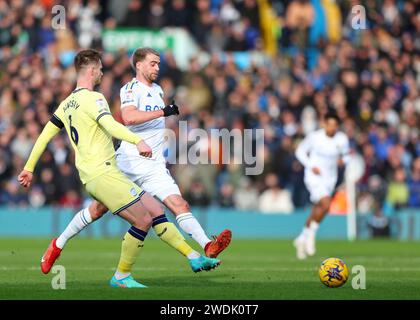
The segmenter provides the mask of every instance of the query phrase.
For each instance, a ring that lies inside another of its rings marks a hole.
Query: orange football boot
[[[232,236],[232,232],[228,229],[226,229],[220,233],[217,237],[213,235],[213,240],[206,244],[204,251],[206,256],[212,258],[216,258],[222,251],[228,247],[231,241]]]

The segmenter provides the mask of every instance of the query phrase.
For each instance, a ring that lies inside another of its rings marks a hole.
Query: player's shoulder
[[[63,109],[64,105],[67,103],[68,99],[68,97],[66,98],[60,102],[56,109],[54,110],[54,114],[58,116]]]
[[[86,90],[85,90],[79,94],[78,98],[81,106],[83,110],[94,110],[90,108],[92,107],[90,106],[95,105],[100,109],[106,108],[107,105],[107,101],[105,97],[102,93],[96,91]]]
[[[120,90],[121,92],[125,92],[134,90],[138,90],[140,88],[139,83],[139,81],[135,78],[133,78],[133,79],[123,85]]]
[[[161,97],[163,97],[163,91],[162,87],[158,84],[156,83],[152,83],[152,87],[155,92],[158,92]]]
[[[84,97],[86,100],[86,102],[93,103],[93,101],[96,105],[101,106],[107,104],[107,102],[105,97],[102,93],[95,91],[88,91],[87,89],[85,93],[84,91]]]
[[[348,136],[343,132],[342,131],[338,131],[336,134],[336,139],[342,141],[346,141],[348,140]]]
[[[161,90],[162,92],[162,89],[160,85],[154,82],[152,84],[152,88],[156,90]]]
[[[96,99],[105,99],[104,95],[100,92],[87,90],[85,93],[85,95]]]
[[[307,136],[307,137],[312,138],[316,138],[322,136],[324,134],[324,130],[321,128],[319,129],[317,129],[308,133]]]
[[[69,102],[72,98],[72,94],[70,94],[60,102],[54,112],[55,114],[59,114]]]
[[[81,100],[89,100],[101,98],[105,98],[102,93],[84,88],[83,89],[79,89],[79,91],[75,91],[71,92],[75,95],[72,96],[76,99]],[[72,95],[68,96],[71,97]]]

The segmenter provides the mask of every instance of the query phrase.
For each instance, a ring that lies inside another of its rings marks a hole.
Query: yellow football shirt
[[[100,126],[98,122],[100,118],[106,115],[111,115],[109,107],[105,98],[101,93],[89,90],[85,88],[78,88],[71,93],[59,106],[55,112],[51,120],[55,125],[62,128],[64,126],[70,138],[71,143],[75,151],[76,164],[80,177],[81,181],[85,184],[89,181],[103,174],[116,166],[115,159],[115,152],[112,140],[111,135]]]

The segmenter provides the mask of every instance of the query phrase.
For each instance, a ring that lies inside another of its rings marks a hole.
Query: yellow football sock
[[[143,246],[144,238],[141,240],[133,236],[128,232],[127,232],[124,237],[122,244],[121,254],[117,269],[118,272],[123,273],[131,273],[132,268],[139,254],[140,250]]]
[[[187,243],[182,235],[178,230],[174,224],[169,222],[164,222],[158,224],[152,227],[160,238],[162,240],[185,256],[187,256],[194,251]]]

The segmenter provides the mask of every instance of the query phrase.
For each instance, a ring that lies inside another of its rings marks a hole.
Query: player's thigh
[[[134,203],[130,206],[124,209],[119,212],[119,216],[127,221],[132,225],[142,230],[146,231],[152,226],[153,219],[148,210],[140,201]]]
[[[141,197],[145,192],[138,186],[127,178],[124,174],[117,170],[112,170],[86,183],[85,187],[89,194],[96,200],[105,206],[114,214],[118,214],[135,203],[140,201]]]
[[[160,201],[164,202],[165,199],[172,195],[177,195],[182,196],[178,186],[168,170],[164,164],[160,165],[156,165],[151,172],[141,180],[137,180],[136,183],[140,183],[141,188],[149,193],[153,196],[156,196]]]
[[[148,192],[144,193],[140,200],[140,202],[142,205],[147,211],[151,216],[156,217],[161,215],[164,214],[164,209],[160,202],[156,200],[153,196],[152,196]]]
[[[140,186],[147,175],[154,168],[150,165],[143,159],[139,160],[132,160],[132,159],[120,154],[117,154],[116,162],[119,170],[128,177],[131,181],[135,182]]]

